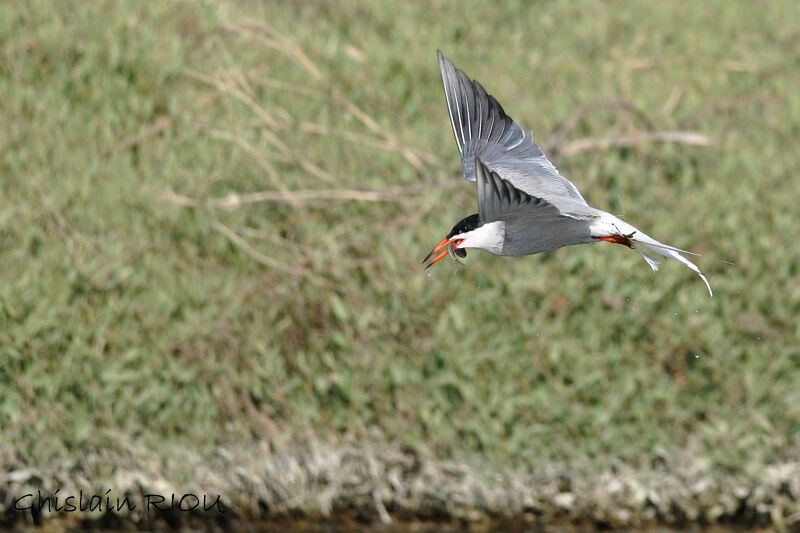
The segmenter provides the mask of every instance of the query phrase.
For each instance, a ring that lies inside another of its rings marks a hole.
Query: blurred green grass
[[[800,435],[798,315],[800,311],[798,224],[800,14],[794,2],[739,2],[606,4],[601,2],[410,4],[387,2],[156,3],[31,1],[0,5],[0,263],[0,422],[5,460],[42,465],[91,450],[191,448],[202,455],[266,440],[281,444],[303,436],[351,442],[389,441],[435,457],[461,459],[488,470],[580,461],[648,463],[655,455],[677,453],[688,446],[723,470],[754,471],[797,454]],[[435,56],[437,47],[490,91],[543,144],[583,103],[626,99],[650,121],[612,109],[591,109],[564,141],[626,131],[626,119],[643,129],[694,129],[715,140],[709,148],[667,144],[585,152],[557,161],[593,205],[619,213],[658,239],[697,252],[717,296],[709,300],[700,280],[676,263],[653,275],[638,255],[612,246],[577,247],[512,261],[472,252],[461,271],[444,265],[426,277],[418,261],[459,218],[475,210],[473,190],[459,180],[460,164],[449,127]],[[206,200],[281,188],[297,190],[403,188],[388,202],[259,203],[234,209],[214,208]],[[301,50],[324,77],[316,76],[286,50]],[[376,122],[375,132],[344,102],[350,102]],[[169,201],[172,193],[198,200],[193,208]],[[236,232],[250,247],[245,249],[218,228]]]

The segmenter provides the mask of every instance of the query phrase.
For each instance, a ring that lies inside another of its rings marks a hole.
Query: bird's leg
[[[620,236],[625,238],[628,239],[632,238],[635,233],[636,233],[636,230],[635,230],[629,234],[626,235],[622,233],[616,225],[617,224],[613,224],[619,235]]]
[[[621,235],[615,235],[611,236],[597,236],[591,237],[595,239],[617,244],[621,244],[633,249],[633,245],[628,237]]]
[[[592,238],[604,241],[617,244],[621,244],[633,249],[633,245],[630,239],[631,239],[636,232],[635,230],[629,234],[624,234],[619,230],[615,224],[614,225],[615,229],[617,229],[618,234],[609,236],[596,236]]]

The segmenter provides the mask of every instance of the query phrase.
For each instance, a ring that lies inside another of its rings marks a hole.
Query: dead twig
[[[694,129],[704,120],[718,113],[725,113],[744,106],[754,103],[762,105],[767,105],[773,101],[760,92],[753,94],[747,94],[733,99],[716,102],[701,109],[684,124],[689,129]]]
[[[330,185],[341,184],[342,180],[338,179],[311,162],[303,159],[302,159],[297,163],[307,172],[313,175],[326,183]]]
[[[646,114],[631,102],[627,100],[598,100],[584,103],[569,116],[543,146],[544,151],[548,154],[558,152],[558,147],[561,142],[566,136],[580,121],[588,112],[597,109],[617,109],[623,111],[628,115],[632,114],[635,115],[644,122],[648,128],[652,128],[652,122]]]
[[[340,137],[346,140],[387,151],[398,151],[399,146],[395,143],[371,136],[345,131],[332,130],[322,125],[308,122],[304,122],[300,124],[300,129],[305,132],[317,135],[335,136]],[[441,161],[436,157],[430,154],[420,153],[417,154],[420,158],[437,165],[442,165]]]
[[[436,189],[442,192],[447,192],[464,185],[463,180],[453,179],[434,186],[424,185],[389,187],[379,190],[330,189],[314,190],[297,190],[286,193],[277,191],[263,191],[247,194],[231,194],[223,198],[198,199],[168,191],[159,196],[160,201],[184,207],[201,207],[227,209],[232,209],[264,202],[289,203],[301,204],[305,206],[314,205],[327,205],[333,202],[392,202],[397,203],[418,200],[418,195]],[[399,226],[420,218],[436,205],[436,195],[426,195],[415,214],[402,217],[393,223]]]
[[[637,154],[640,159],[644,159],[644,140],[642,137],[641,132],[632,119],[629,113],[623,113],[620,118],[623,124],[627,130]]]
[[[316,98],[322,100],[327,99],[328,95],[326,92],[277,79],[269,78],[257,78],[252,81],[252,83],[265,87],[287,91],[293,94],[298,94],[310,98]],[[255,69],[254,69],[249,73],[252,75]]]
[[[106,155],[115,149],[119,151],[124,151],[139,145],[146,139],[160,133],[165,130],[179,117],[188,110],[188,105],[168,115],[163,115],[159,117],[139,133],[127,136],[118,142],[114,148],[106,151]],[[197,102],[201,107],[209,104],[220,95],[216,92],[209,92],[201,97]]]
[[[288,198],[290,203],[292,203],[289,189],[285,186],[278,173],[269,161],[265,158],[249,143],[243,138],[228,132],[212,129],[207,129],[207,132],[211,137],[232,142],[245,151],[270,178],[275,186]]]
[[[394,135],[380,126],[375,120],[349,99],[344,94],[322,71],[290,37],[280,32],[265,21],[249,19],[240,24],[229,24],[225,27],[231,31],[239,31],[246,30],[248,26],[257,28],[267,34],[269,38],[256,34],[255,37],[261,40],[263,44],[276,49],[295,59],[307,72],[327,89],[335,102],[342,106],[354,116],[371,131],[381,137],[398,152],[415,168],[424,176],[433,181],[432,175],[418,155],[410,148],[400,143]]]
[[[705,69],[738,72],[757,73],[760,67],[757,63],[738,60],[704,61],[694,58],[684,57],[660,58],[656,59],[647,57],[632,57],[623,59],[624,66],[632,70],[644,70],[656,68],[662,68],[666,66],[678,66],[695,65]]]
[[[308,257],[314,253],[314,249],[310,246],[280,236],[271,231],[261,230],[251,227],[232,223],[231,228],[244,237],[261,240],[269,240],[280,246],[291,248],[299,252]]]
[[[588,150],[609,149],[636,146],[637,142],[667,142],[697,146],[708,146],[714,143],[708,136],[694,131],[639,131],[637,140],[633,135],[621,135],[598,138],[584,138],[566,144],[557,151],[560,155],[569,157]]]
[[[405,187],[389,187],[379,190],[332,189],[312,190],[277,191],[263,191],[246,194],[231,194],[223,198],[200,200],[170,192],[161,195],[161,200],[177,205],[189,207],[196,207],[205,206],[214,208],[231,209],[263,202],[271,202],[297,204],[315,203],[320,201],[331,202],[346,202],[351,201],[374,202],[404,202],[410,200],[409,196],[424,191],[428,187],[420,185]]]
[[[187,75],[194,79],[201,81],[215,88],[222,93],[235,98],[246,105],[266,124],[268,128],[261,132],[265,137],[278,151],[287,156],[291,151],[288,146],[279,139],[273,131],[280,128],[274,117],[261,106],[249,95],[235,86],[232,79],[230,83],[224,84],[201,73],[191,70],[187,70]]]
[[[212,223],[212,227],[227,237],[232,242],[254,260],[271,268],[295,275],[308,273],[307,269],[299,265],[295,265],[289,266],[263,254],[254,248],[244,239],[233,230],[215,219]]]
[[[661,112],[661,116],[670,116],[674,112],[683,96],[685,91],[683,87],[679,86],[675,86],[662,107]]]

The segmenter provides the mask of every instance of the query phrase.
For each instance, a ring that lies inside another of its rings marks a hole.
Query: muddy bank
[[[378,526],[422,530],[427,527],[482,530],[495,528],[520,529],[553,527],[560,531],[569,526],[638,529],[717,525],[756,528],[769,526],[794,528],[800,526],[800,462],[788,462],[770,466],[756,473],[720,469],[687,451],[679,457],[662,457],[643,466],[618,462],[529,466],[526,473],[518,469],[489,473],[464,462],[440,461],[388,445],[349,446],[303,445],[272,452],[266,444],[259,449],[220,450],[211,458],[187,451],[179,458],[155,459],[146,455],[113,456],[106,452],[89,453],[79,459],[41,467],[8,463],[2,465],[0,496],[5,509],[3,526],[65,523],[111,527],[157,527],[161,524],[200,527],[210,525],[339,531]]]

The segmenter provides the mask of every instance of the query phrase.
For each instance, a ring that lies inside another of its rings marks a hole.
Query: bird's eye
[[[467,255],[467,253],[465,249],[457,249],[459,248],[455,249],[455,254],[460,258],[465,258]]]

